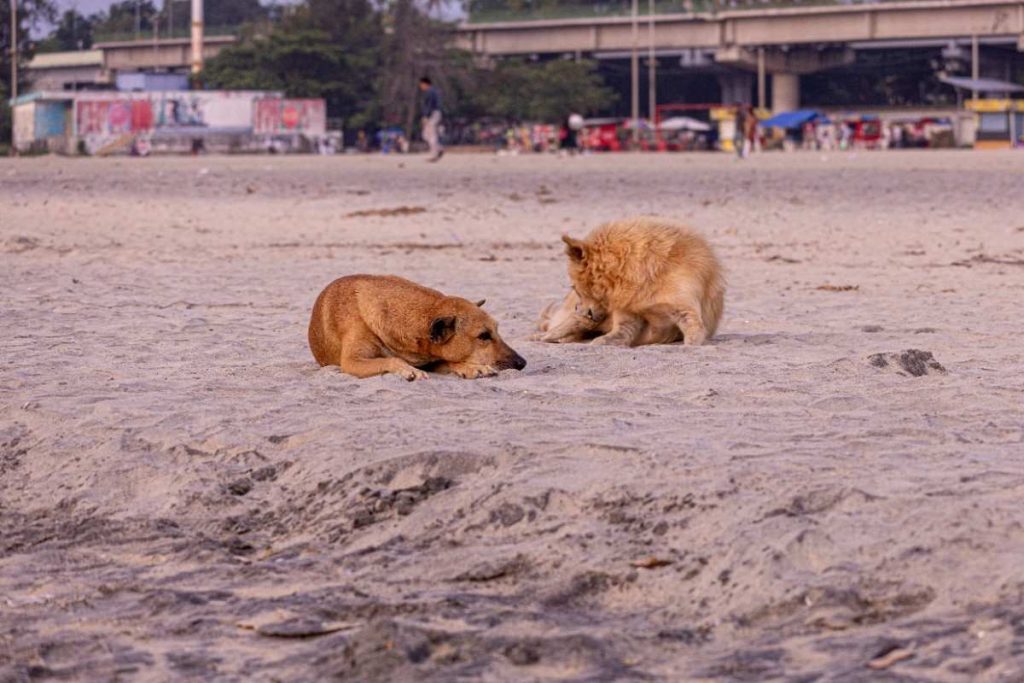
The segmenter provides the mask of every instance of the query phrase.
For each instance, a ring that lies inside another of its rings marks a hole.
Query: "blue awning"
[[[799,128],[805,123],[819,118],[823,118],[819,112],[815,110],[797,110],[778,114],[770,118],[760,122],[761,127],[775,127],[788,129]]]

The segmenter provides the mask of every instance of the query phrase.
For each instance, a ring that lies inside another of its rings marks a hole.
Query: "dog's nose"
[[[511,363],[511,367],[516,370],[521,370],[525,368],[527,364],[525,360],[520,356],[515,353]]]

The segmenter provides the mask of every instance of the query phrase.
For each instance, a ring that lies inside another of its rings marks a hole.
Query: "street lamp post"
[[[649,63],[649,90],[648,94],[649,98],[649,115],[652,126],[657,126],[656,115],[657,106],[656,87],[656,72],[657,66],[655,44],[655,0],[649,0],[649,53],[648,57]]]
[[[11,83],[10,94],[12,122],[13,127],[14,103],[18,96],[18,53],[17,18],[17,0],[10,0],[10,9],[11,21],[10,25],[11,57]],[[11,156],[17,156],[18,153],[16,144],[12,144],[10,150]]]
[[[11,27],[10,31],[11,49],[11,102],[18,97],[17,67],[18,61],[17,11],[17,0],[10,0]]]
[[[192,0],[191,5],[191,44],[192,58],[191,71],[193,75],[199,74],[203,67],[203,53],[204,13],[203,0]]]
[[[762,46],[757,48],[757,102],[758,108],[763,110],[766,106],[766,84],[765,61],[765,48]]]
[[[633,129],[632,135],[634,143],[639,140],[639,72],[638,45],[638,0],[632,0],[631,16],[632,32],[631,77],[631,110]]]
[[[972,67],[972,80],[977,81],[980,77],[979,43],[977,34],[972,34],[971,57]],[[972,100],[977,102],[978,96],[978,90],[972,88]]]

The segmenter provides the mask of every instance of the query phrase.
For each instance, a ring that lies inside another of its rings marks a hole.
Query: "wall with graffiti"
[[[203,92],[175,91],[170,92],[116,93],[88,93],[76,97],[74,118],[76,136],[83,139],[98,138],[113,138],[130,133],[246,133],[252,130],[253,102],[268,95],[264,92]]]
[[[308,135],[324,135],[326,131],[326,117],[325,102],[320,99],[298,99],[264,98],[255,100],[253,110],[253,132],[257,135],[278,135],[300,133]]]

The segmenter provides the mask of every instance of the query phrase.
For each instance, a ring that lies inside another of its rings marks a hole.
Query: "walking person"
[[[747,106],[747,117],[745,123],[746,128],[745,131],[745,145],[744,157],[748,157],[751,153],[760,151],[760,145],[758,133],[758,120],[752,106]]]
[[[735,151],[739,159],[745,159],[749,153],[749,149],[747,145],[747,139],[748,119],[750,114],[746,105],[737,102],[735,114],[735,127],[733,135],[733,143]]]
[[[421,114],[422,118],[422,130],[424,139],[428,145],[431,156],[427,161],[434,162],[440,160],[444,153],[440,140],[440,126],[442,118],[441,99],[437,88],[433,86],[431,79],[424,75],[419,81],[419,89],[423,93]]]

